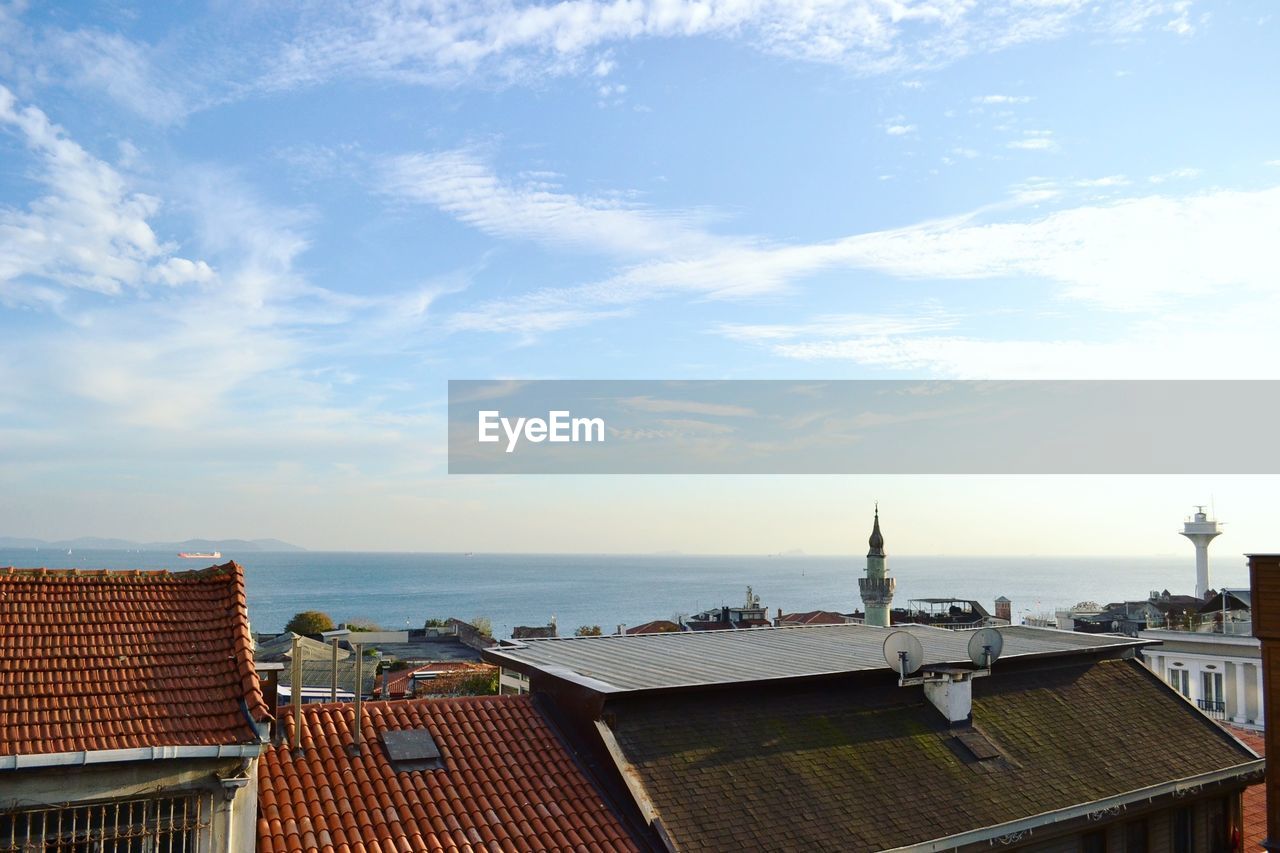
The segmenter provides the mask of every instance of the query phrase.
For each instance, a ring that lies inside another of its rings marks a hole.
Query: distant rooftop
[[[885,637],[893,630],[907,630],[922,641],[925,665],[969,664],[967,644],[971,633],[914,625],[899,625],[888,629],[855,624],[846,624],[594,637],[579,637],[511,642],[483,651],[485,660],[528,674],[541,672],[606,693],[714,685],[887,669],[882,650]],[[1020,626],[999,627],[1004,639],[1003,659],[1108,651],[1150,643],[1126,637],[1084,634]]]

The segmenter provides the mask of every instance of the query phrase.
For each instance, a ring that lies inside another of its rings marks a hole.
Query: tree
[[[440,628],[449,627],[449,619],[433,618],[428,618],[424,624],[424,628]]]
[[[575,636],[602,636],[602,628],[598,625],[589,626],[584,625],[577,628],[575,632]]]
[[[379,632],[383,629],[375,622],[366,618],[355,618],[347,621],[346,624],[347,629],[352,632]]]
[[[491,621],[488,617],[482,616],[476,616],[469,623],[483,636],[492,638],[492,626]]]
[[[285,626],[285,631],[303,635],[313,635],[334,629],[334,623],[328,614],[318,611],[310,610],[296,613]]]

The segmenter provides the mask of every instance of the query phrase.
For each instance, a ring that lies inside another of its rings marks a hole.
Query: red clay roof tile
[[[1266,786],[1264,782],[1246,788],[1243,798],[1243,850],[1259,850],[1267,835],[1266,794]],[[1231,733],[1261,756],[1265,756],[1265,740],[1262,733],[1227,725],[1226,727]]]
[[[268,749],[259,764],[259,850],[294,853],[310,849],[285,816],[303,816],[310,832],[327,837],[337,850],[365,851],[578,850],[598,845],[617,852],[640,849],[526,696],[491,696],[364,703],[362,753],[352,756],[348,751],[354,708],[349,704],[306,705],[302,714],[302,754],[295,757],[287,742]],[[381,731],[427,728],[441,751],[442,769],[396,772],[378,736]],[[292,733],[292,709],[282,709],[281,731]],[[336,744],[324,735],[333,727],[342,734]],[[323,804],[333,798],[343,805],[336,813]]]
[[[241,710],[242,699],[256,721],[269,717],[254,671],[242,568],[233,562],[195,572],[0,569],[0,662],[0,756],[159,746],[253,743],[258,737]]]

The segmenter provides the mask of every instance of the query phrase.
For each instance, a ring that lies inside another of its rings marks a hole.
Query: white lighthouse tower
[[[1184,529],[1180,534],[1191,540],[1196,550],[1196,597],[1203,599],[1209,589],[1208,548],[1211,541],[1222,533],[1221,524],[1216,520],[1209,519],[1204,511],[1204,505],[1196,506],[1197,511],[1192,519],[1187,520],[1184,524]]]
[[[888,627],[890,623],[890,608],[896,583],[895,579],[887,577],[886,557],[884,549],[884,540],[879,527],[877,503],[867,558],[866,576],[859,579],[859,588],[865,611],[865,624],[871,626]]]

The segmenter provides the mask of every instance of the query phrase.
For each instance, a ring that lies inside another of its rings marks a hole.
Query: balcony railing
[[[1216,615],[1207,615],[1187,615],[1175,616],[1166,620],[1148,622],[1147,629],[1153,629],[1247,637],[1252,636],[1252,619],[1228,619],[1224,622]]]
[[[1216,720],[1225,720],[1226,716],[1226,709],[1224,701],[1219,701],[1203,699],[1199,699],[1197,702],[1199,708],[1207,715]]]

